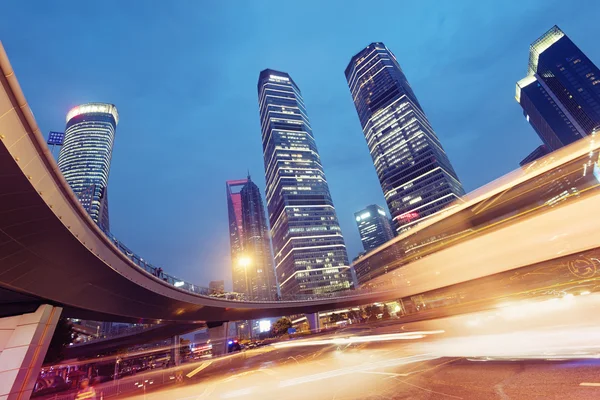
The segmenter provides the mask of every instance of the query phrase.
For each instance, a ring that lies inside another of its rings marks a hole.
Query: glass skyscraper
[[[548,151],[553,151],[590,134],[600,125],[600,71],[591,61],[558,27],[554,26],[530,45],[528,75],[516,84],[516,99],[522,107],[526,118],[546,146]]]
[[[248,294],[250,300],[277,300],[277,286],[274,271],[270,240],[263,204],[259,188],[248,175],[247,183],[243,187],[240,192],[242,205],[243,249],[244,256],[247,257],[247,262],[245,267],[247,272],[249,289]]]
[[[451,164],[393,53],[381,42],[371,44],[354,56],[345,70],[345,74],[371,155],[396,231],[400,232],[408,229],[418,221],[433,215],[464,194],[462,186]]]
[[[355,218],[363,246],[365,251],[369,251],[378,247],[390,240],[393,239],[394,235],[389,221],[383,208],[375,204],[368,206],[364,209],[354,213]]]
[[[228,207],[230,240],[230,250],[232,266],[233,291],[237,293],[246,293],[247,290],[245,265],[243,265],[243,230],[241,188],[247,183],[247,179],[242,179],[238,180],[231,180],[226,182],[226,191]]]
[[[260,73],[258,84],[259,106],[266,180],[266,198],[275,258],[276,272],[282,296],[287,297],[297,294],[317,294],[350,288],[352,279],[345,245],[301,93],[297,86],[288,73],[267,69]]]
[[[74,108],[69,111],[66,118],[66,126],[64,142],[59,154],[58,165],[63,175],[83,206],[95,222],[106,230],[110,229],[109,223],[107,186],[116,128],[119,118],[117,109],[113,104],[97,103],[88,103]]]
[[[231,180],[226,182],[227,197],[229,214],[230,244],[232,266],[233,288],[234,292],[245,294],[248,300],[277,300],[277,284],[274,272],[270,241],[263,203],[259,188],[252,181],[249,175],[247,179]]]

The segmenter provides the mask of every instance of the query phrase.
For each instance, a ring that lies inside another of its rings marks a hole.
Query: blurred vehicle
[[[232,339],[234,340],[229,340],[228,342],[227,353],[240,351],[242,350],[242,348],[240,344],[237,339]]]
[[[32,397],[40,396],[55,393],[69,389],[70,385],[65,382],[61,376],[56,375],[54,376],[48,376],[43,378],[39,378],[36,382],[33,390]]]

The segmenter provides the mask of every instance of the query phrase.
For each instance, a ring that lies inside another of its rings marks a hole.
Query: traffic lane
[[[406,377],[392,377],[399,382],[398,390],[405,384],[425,392],[440,393],[438,397],[418,396],[413,390],[414,398],[444,398],[481,399],[522,400],[531,399],[600,399],[600,386],[588,385],[600,382],[600,364],[598,360],[556,361],[491,361],[483,363],[460,359],[433,369]]]
[[[378,350],[368,349],[369,345],[351,346],[343,350],[333,346],[303,355],[295,348],[268,353],[272,359],[263,354],[244,361],[258,363],[258,368],[233,369],[224,364],[210,374],[187,380],[189,384],[147,394],[147,399],[212,399],[224,398],[269,399],[283,396],[288,399],[433,399],[449,398],[464,399],[600,399],[600,360],[559,361],[494,361],[482,362],[459,358],[442,358],[429,360],[403,354],[391,354],[393,349],[377,344]],[[377,352],[387,353],[386,361],[394,360],[396,366],[376,366],[379,359]],[[376,359],[368,368],[364,368],[369,359]]]

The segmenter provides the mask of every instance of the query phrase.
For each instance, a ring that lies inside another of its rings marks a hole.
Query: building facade
[[[528,72],[527,76],[518,82],[516,88],[516,99],[523,109],[524,115],[549,151],[553,151],[591,134],[600,124],[600,71],[584,53],[555,25],[530,45]]]
[[[462,196],[464,192],[461,184],[441,144],[393,53],[383,43],[377,42],[369,45],[354,56],[345,70],[345,74],[379,180],[393,221],[394,228],[398,233],[408,229],[419,221],[431,216]]]
[[[389,221],[383,208],[377,205],[369,205],[364,209],[354,213],[355,218],[363,246],[364,250],[367,252],[380,246],[395,237]]]
[[[210,281],[209,284],[209,289],[212,295],[213,294],[223,294],[225,291],[224,280],[219,280],[217,281]]]
[[[547,145],[543,144],[542,144],[535,149],[522,160],[519,164],[522,167],[550,153],[550,152]]]
[[[67,115],[64,142],[59,154],[58,165],[64,177],[92,219],[106,231],[110,230],[108,208],[108,194],[107,190],[109,173],[116,128],[119,118],[116,107],[112,104],[98,103],[89,103],[72,108]]]
[[[256,300],[273,301],[277,299],[277,285],[275,277],[268,226],[266,220],[263,203],[259,188],[248,175],[247,182],[240,191],[242,206],[242,225],[243,233],[242,237],[243,253],[246,260],[245,267],[248,288],[247,292],[249,300]]]
[[[310,295],[346,289],[352,286],[348,258],[344,241],[300,90],[290,76],[284,72],[267,69],[260,73],[258,84],[259,107],[266,181],[266,197],[275,261],[276,273],[282,296],[286,298],[299,294]]]
[[[231,180],[226,182],[226,193],[228,208],[229,223],[230,243],[230,251],[232,266],[232,271],[233,291],[237,293],[246,293],[247,287],[245,277],[245,272],[243,260],[243,234],[242,211],[241,189],[247,183],[247,179],[242,179],[238,180]]]

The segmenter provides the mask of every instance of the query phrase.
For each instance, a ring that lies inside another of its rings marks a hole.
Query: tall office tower
[[[554,26],[530,45],[528,75],[516,84],[516,99],[522,107],[527,120],[550,151],[558,149],[592,133],[600,124],[600,71],[590,60],[558,27]]]
[[[66,126],[64,142],[59,154],[58,165],[63,175],[75,194],[94,221],[104,229],[109,230],[108,198],[107,187],[115,133],[119,118],[117,109],[113,104],[95,103],[89,103],[75,107],[68,112],[66,119]]]
[[[363,246],[365,251],[369,251],[378,247],[390,240],[393,239],[394,235],[389,221],[383,208],[377,205],[370,205],[354,214]]]
[[[245,266],[248,289],[248,296],[250,300],[277,300],[277,285],[275,277],[269,234],[262,200],[259,188],[248,175],[247,182],[241,190],[243,239],[243,252],[246,259]]]
[[[230,250],[232,265],[233,291],[237,293],[246,293],[247,287],[245,277],[245,264],[243,256],[243,233],[242,210],[241,190],[247,182],[246,178],[239,180],[231,180],[226,182],[226,191],[228,207],[230,240]]]
[[[524,158],[519,164],[522,167],[552,152],[548,149],[548,145],[543,144],[541,145],[540,145]]]
[[[383,43],[378,42],[371,44],[354,56],[345,70],[345,74],[371,155],[394,225],[394,229],[398,232],[408,229],[418,221],[431,216],[464,194],[462,186],[451,164],[394,55]]]
[[[287,297],[297,294],[316,294],[350,288],[351,280],[346,249],[319,155],[299,88],[287,73],[266,69],[260,73],[258,84],[259,106],[266,180],[266,198],[275,258],[276,272],[282,296]]]
[[[222,294],[225,292],[224,285],[224,280],[220,280],[218,281],[210,281],[209,284],[210,293],[213,294]]]

